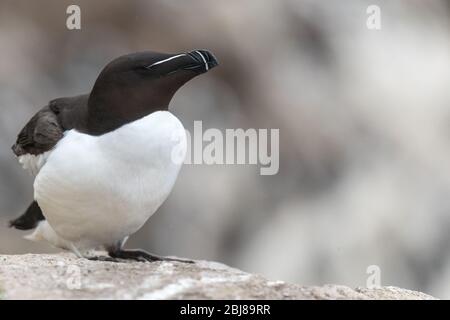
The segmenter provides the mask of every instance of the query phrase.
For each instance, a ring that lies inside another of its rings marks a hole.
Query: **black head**
[[[114,129],[122,125],[140,118],[158,110],[167,110],[170,102],[177,90],[188,81],[198,75],[204,73],[218,65],[216,58],[209,52],[205,50],[197,50],[188,53],[168,54],[153,52],[143,52],[126,55],[115,59],[105,67],[98,77],[89,98],[88,107],[88,129],[93,134],[100,134]]]

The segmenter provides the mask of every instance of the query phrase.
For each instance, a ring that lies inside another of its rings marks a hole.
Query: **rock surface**
[[[434,299],[431,296],[418,292],[392,287],[383,287],[378,289],[352,288],[338,285],[332,285],[307,287],[278,281],[270,281],[260,276],[243,272],[215,262],[198,261],[194,264],[160,262],[152,263],[128,262],[120,263],[91,261],[77,258],[73,254],[64,253],[48,255],[0,255],[0,297],[4,299]]]

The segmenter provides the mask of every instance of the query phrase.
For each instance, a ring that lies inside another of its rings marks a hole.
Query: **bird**
[[[135,260],[144,262],[163,261],[178,261],[192,263],[192,261],[159,256],[140,249],[125,249],[124,245],[129,237],[140,229],[168,197],[175,183],[187,151],[186,133],[182,123],[169,109],[170,102],[177,91],[186,83],[197,76],[205,73],[218,65],[216,57],[209,50],[195,50],[174,54],[146,51],[127,54],[114,59],[103,68],[89,93],[76,96],[53,99],[32,117],[19,133],[12,149],[22,167],[33,175],[34,200],[24,214],[10,222],[10,227],[22,230],[33,230],[26,238],[35,241],[46,241],[56,247],[71,251],[80,258],[92,260],[111,261]],[[108,255],[88,255],[95,248],[104,248]]]

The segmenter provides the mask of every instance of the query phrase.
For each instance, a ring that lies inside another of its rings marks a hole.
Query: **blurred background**
[[[32,200],[32,179],[18,164],[10,149],[19,131],[32,115],[51,99],[89,92],[98,74],[105,64],[120,55],[141,50],[150,50],[175,53],[198,48],[211,49],[222,63],[219,68],[190,82],[178,92],[171,105],[172,110],[190,130],[195,120],[203,120],[203,128],[280,128],[280,172],[273,176],[260,176],[258,166],[227,165],[185,165],[169,200],[128,243],[128,247],[140,247],[160,254],[214,260],[271,278],[309,285],[333,283],[365,287],[367,266],[376,264],[381,268],[381,284],[423,291],[441,298],[450,298],[450,7],[449,1],[400,0],[396,1],[254,0],[209,1],[205,0],[99,1],[46,1],[0,0],[0,245],[0,254],[58,251],[44,244],[32,243],[22,239],[23,232],[6,228],[8,220],[22,213]],[[81,30],[68,30],[66,9],[71,3],[81,6]],[[371,3],[381,7],[381,31],[366,28],[367,8]]]

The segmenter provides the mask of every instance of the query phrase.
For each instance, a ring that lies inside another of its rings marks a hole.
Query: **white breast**
[[[159,111],[102,136],[95,137],[72,130],[68,132],[49,156],[46,163],[37,176],[34,184],[35,196],[49,224],[59,236],[74,243],[79,247],[87,247],[112,244],[137,231],[165,200],[174,185],[186,153],[186,134],[180,121],[168,111]]]
[[[50,153],[50,151],[46,152],[39,155],[26,154],[18,157],[19,162],[25,170],[29,172],[32,176],[36,176],[44,165]]]

